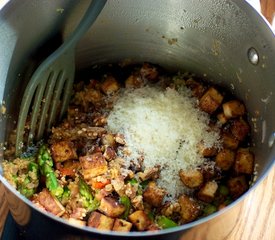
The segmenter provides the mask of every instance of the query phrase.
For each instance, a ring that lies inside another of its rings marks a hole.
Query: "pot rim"
[[[108,231],[98,230],[94,228],[86,226],[81,226],[75,225],[69,222],[62,218],[56,216],[37,207],[28,199],[19,193],[4,177],[0,173],[0,180],[6,188],[22,201],[34,210],[38,211],[45,216],[53,220],[63,224],[69,227],[72,227],[79,230],[85,231],[92,234],[104,235],[116,237],[149,237],[154,236],[165,235],[171,233],[179,233],[196,226],[211,220],[218,216],[219,216],[235,206],[246,198],[251,191],[254,191],[257,186],[263,181],[273,168],[275,165],[275,149],[273,146],[272,152],[269,157],[270,162],[263,171],[263,173],[244,194],[223,209],[216,212],[210,215],[186,224],[171,228],[157,231],[143,232],[131,232],[125,233],[113,231]],[[252,8],[257,17],[259,24],[263,24],[267,26],[270,30],[270,31],[274,37],[275,33],[272,29],[272,26],[262,14],[254,9],[248,2],[244,1],[237,4],[243,5],[243,6],[248,8]],[[1,171],[1,165],[0,168]]]

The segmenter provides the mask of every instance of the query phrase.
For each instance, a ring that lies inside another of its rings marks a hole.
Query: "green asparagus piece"
[[[202,215],[207,216],[217,211],[217,207],[211,204],[207,204],[203,210],[204,214]]]
[[[37,185],[38,187],[39,180],[38,171],[39,173],[38,165],[34,162],[31,161],[28,165],[28,171],[25,178],[22,182],[18,184],[18,188],[19,192],[28,198],[32,196],[36,191]]]
[[[224,185],[220,185],[219,188],[219,192],[222,196],[226,196],[229,195],[229,191],[228,187],[227,187]]]
[[[64,190],[60,184],[59,184],[54,172],[53,165],[53,161],[49,150],[47,146],[46,145],[42,145],[39,149],[38,153],[38,157],[37,159],[40,171],[42,175],[46,177],[46,186],[53,195],[60,199],[62,196]]]
[[[68,202],[70,198],[71,193],[68,187],[66,186],[65,185],[64,189],[61,200],[60,200],[63,205],[65,205],[67,202],[68,204]]]
[[[170,228],[178,226],[177,223],[176,223],[172,220],[164,216],[161,216],[157,218],[157,224],[163,229]]]
[[[126,219],[128,217],[131,207],[131,203],[130,199],[126,196],[121,196],[120,199],[120,203],[124,205],[125,206],[125,210],[122,216],[122,218]]]
[[[89,211],[93,211],[97,209],[99,206],[99,201],[93,197],[90,187],[87,184],[81,177],[79,180],[79,192],[82,197],[83,202],[83,206],[89,210]]]

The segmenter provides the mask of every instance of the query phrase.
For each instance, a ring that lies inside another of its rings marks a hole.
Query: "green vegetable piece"
[[[229,195],[229,191],[228,187],[224,186],[225,185],[220,185],[219,188],[219,193],[224,196],[225,196]]]
[[[66,186],[65,185],[64,190],[62,195],[61,202],[62,204],[66,204],[69,200],[71,193],[68,187]]]
[[[147,215],[148,215],[149,219],[152,221],[154,221],[154,213],[150,211]]]
[[[53,161],[51,156],[50,151],[46,145],[43,145],[39,148],[37,160],[39,168],[40,171],[42,175],[46,177],[46,186],[52,194],[56,196],[57,198],[61,199],[64,191],[63,187],[59,184],[54,172],[53,165]]]
[[[177,223],[170,219],[164,216],[161,216],[157,218],[157,224],[163,229],[171,228],[174,227],[178,226]]]
[[[98,208],[100,203],[99,202],[98,200],[93,197],[95,196],[93,196],[90,188],[85,181],[81,178],[79,180],[79,192],[82,197],[83,201],[83,206],[89,210],[89,211],[93,211],[97,209]]]
[[[138,183],[137,179],[133,178],[127,181],[127,183],[130,183],[132,185],[138,184]]]
[[[120,199],[120,203],[124,205],[125,206],[125,210],[122,216],[122,218],[127,219],[127,218],[129,215],[129,214],[131,207],[131,203],[130,199],[126,196],[121,196]]]
[[[224,202],[224,203],[226,206],[232,203],[233,200],[229,197],[227,197],[227,198]]]
[[[146,180],[140,183],[140,184],[143,190],[144,189],[147,187],[147,186],[149,182],[149,180]]]
[[[30,198],[36,191],[36,189],[38,185],[38,166],[35,162],[31,162],[33,161],[32,157],[31,159],[27,159],[25,160],[30,161],[28,165],[28,171],[23,182],[19,183],[18,184],[18,189],[20,192],[22,194],[28,198]]]
[[[55,172],[48,172],[46,176],[46,186],[49,190],[52,193],[56,196],[58,197],[62,197],[63,191],[64,191],[62,187],[60,186],[54,173]]]
[[[203,210],[204,214],[204,216],[207,216],[217,211],[217,207],[211,204],[207,204]]]

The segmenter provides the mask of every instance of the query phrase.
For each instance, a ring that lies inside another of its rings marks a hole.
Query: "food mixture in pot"
[[[3,163],[4,175],[9,182],[38,207],[77,225],[86,225],[97,229],[119,231],[153,231],[178,226],[202,218],[223,208],[247,191],[252,180],[254,168],[254,156],[250,149],[250,132],[245,105],[219,87],[202,81],[192,74],[187,73],[174,75],[153,64],[145,63],[141,65],[128,66],[110,65],[103,67],[98,67],[87,81],[79,81],[75,84],[72,99],[66,115],[61,123],[53,127],[49,137],[28,150],[18,158]]]

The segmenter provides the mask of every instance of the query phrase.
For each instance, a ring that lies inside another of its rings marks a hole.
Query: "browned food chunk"
[[[51,145],[51,151],[53,159],[56,162],[61,162],[69,160],[73,160],[78,158],[76,151],[76,149],[71,141],[61,141]]]
[[[155,182],[151,181],[148,185],[143,194],[143,197],[144,201],[155,207],[157,207],[161,206],[163,199],[166,193],[167,192],[163,189],[158,187]]]
[[[56,167],[59,171],[61,175],[65,176],[69,176],[74,177],[76,173],[81,168],[80,166],[80,162],[78,161],[68,160],[70,161],[65,161],[64,164],[59,164],[62,165],[58,167],[58,164],[56,164]]]
[[[113,134],[107,133],[109,134],[104,134],[101,139],[101,141],[103,145],[107,145],[113,147],[116,145],[116,142]]]
[[[244,104],[237,100],[232,100],[227,102],[222,105],[224,114],[227,119],[234,118],[241,116],[243,116],[245,113],[245,108]]]
[[[105,146],[105,149],[103,155],[107,161],[108,161],[112,160],[116,158],[116,154],[115,150],[111,147],[109,146]]]
[[[103,82],[101,86],[101,90],[106,94],[108,95],[112,94],[117,91],[119,90],[119,85],[116,79],[112,76],[107,76],[105,80]]]
[[[139,178],[143,181],[151,179],[153,179],[153,180],[158,178],[160,173],[160,168],[158,167],[154,167],[150,168],[145,169],[145,171],[143,172],[139,172],[138,174]]]
[[[68,140],[72,141],[82,139],[92,139],[92,140],[96,139],[106,133],[106,129],[101,127],[90,127],[87,125],[85,123],[83,127],[77,127],[68,129],[64,129],[64,127],[53,127],[52,129],[51,142],[54,142],[64,140]]]
[[[86,88],[82,91],[76,92],[73,100],[74,104],[83,106],[83,107],[86,111],[90,105],[90,103],[95,104],[96,104],[102,100],[102,95],[100,91],[94,89],[90,89]]]
[[[222,124],[225,124],[228,120],[223,112],[219,113],[218,112],[217,117],[218,121]]]
[[[107,118],[104,116],[97,116],[99,117],[95,117],[93,120],[94,126],[99,127],[104,127],[107,123]]]
[[[144,210],[143,196],[142,195],[138,195],[131,199],[132,206],[137,210]]]
[[[225,148],[218,152],[218,153],[215,158],[216,165],[222,170],[226,171],[229,170],[234,163],[235,157],[235,152],[229,149],[228,149]]]
[[[248,134],[250,130],[250,128],[247,122],[242,119],[238,119],[240,120],[234,120],[230,128],[231,132],[236,139],[240,141],[243,141],[246,137]]]
[[[69,107],[67,113],[68,122],[72,124],[77,124],[85,122],[87,119],[87,114],[83,112],[81,112],[79,108],[74,106],[73,107]]]
[[[178,202],[180,206],[180,213],[183,223],[187,223],[192,221],[196,219],[199,215],[200,213],[200,209],[199,205],[195,200],[191,198],[186,195],[181,195],[178,200]]]
[[[216,155],[218,150],[217,149],[217,148],[213,146],[214,147],[207,147],[202,143],[201,142],[198,146],[200,154],[205,157],[212,157]]]
[[[115,142],[116,142],[121,145],[125,145],[126,143],[125,138],[123,134],[117,134],[114,136]]]
[[[192,93],[193,96],[199,98],[201,98],[206,89],[202,84],[197,81],[196,81],[192,78],[188,78],[190,79],[187,79],[185,84],[186,84],[187,87],[191,89]]]
[[[133,75],[135,74],[131,75],[126,79],[125,83],[125,87],[128,88],[139,88],[143,85],[143,81],[139,75]]]
[[[202,110],[210,114],[214,113],[221,104],[223,100],[223,96],[215,89],[216,88],[210,87],[204,94],[201,98],[199,102],[199,106],[201,109]]]
[[[236,155],[236,159],[235,163],[234,168],[237,173],[250,174],[254,173],[253,172],[254,166],[254,155],[250,151],[248,148],[240,148],[239,150],[238,148]]]
[[[133,223],[133,224],[139,231],[143,231],[147,229],[150,226],[151,222],[149,218],[145,212],[141,210],[138,210],[132,213],[132,214],[128,216],[129,221]]]
[[[156,81],[158,78],[158,72],[157,68],[147,63],[144,63],[140,70],[140,74],[142,78],[150,81]]]
[[[202,187],[198,193],[198,198],[203,201],[206,202],[212,202],[215,196],[216,192],[218,188],[218,184],[214,181],[209,181]]]
[[[180,178],[184,185],[190,188],[195,188],[200,186],[203,182],[203,175],[200,171],[196,169],[190,170],[186,170],[186,171],[181,169],[179,172],[179,174]]]
[[[40,205],[44,207],[44,209],[53,214],[57,216],[61,216],[65,213],[65,209],[62,204],[58,201],[58,199],[51,194],[45,187],[43,190],[36,195],[33,201],[34,203],[38,202]]]
[[[241,175],[243,176],[234,177],[228,180],[227,184],[231,195],[233,199],[235,199],[237,198],[245,192],[248,188],[248,185],[245,176]]]
[[[113,229],[111,230],[116,231],[125,232],[129,232],[131,229],[132,225],[133,224],[125,220],[116,218],[113,227]]]
[[[112,230],[114,223],[114,219],[113,219],[110,217],[108,217],[103,214],[99,213],[95,211],[93,212],[92,212],[88,220],[87,226],[95,228],[102,230]]]
[[[81,164],[83,177],[84,177],[85,181],[89,184],[90,180],[95,177],[104,174],[108,169],[107,162],[103,156],[102,153],[98,152],[91,155],[87,155],[79,158]]]
[[[234,137],[230,132],[225,132],[223,133],[222,134],[222,140],[224,148],[227,148],[233,150],[237,149],[239,144],[239,140]]]
[[[100,211],[106,215],[110,217],[119,217],[125,210],[125,206],[116,201],[114,198],[110,197],[105,197],[101,199],[100,205],[98,209]]]

